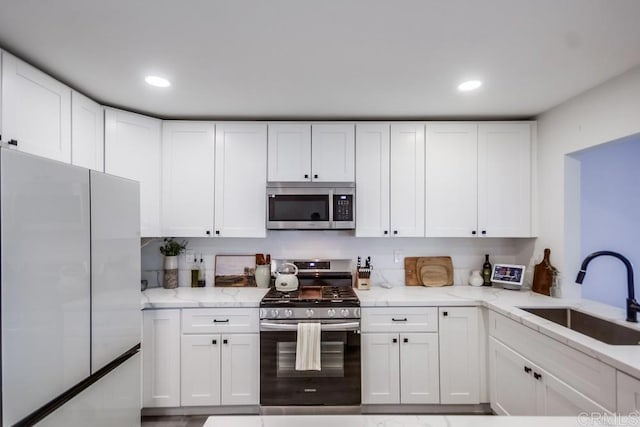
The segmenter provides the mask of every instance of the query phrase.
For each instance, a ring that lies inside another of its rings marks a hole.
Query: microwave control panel
[[[353,221],[353,195],[345,195],[335,194],[333,200],[333,221]]]

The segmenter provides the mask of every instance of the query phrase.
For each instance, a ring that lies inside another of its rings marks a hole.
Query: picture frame
[[[503,285],[502,288],[513,289],[521,289],[524,281],[525,265],[499,264],[494,264],[492,269],[491,280],[492,283],[498,283]]]
[[[255,255],[216,255],[215,260],[214,283],[214,287],[256,287],[255,274]]]

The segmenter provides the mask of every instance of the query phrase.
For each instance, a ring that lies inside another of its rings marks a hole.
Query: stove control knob
[[[309,319],[310,318],[314,315],[314,313],[313,309],[307,309],[306,311],[306,315]]]
[[[293,313],[294,312],[290,309],[286,309],[284,313],[285,317],[288,318],[292,317]]]
[[[261,308],[260,311],[259,317],[262,319],[266,318],[267,316],[267,310],[263,308]]]
[[[334,309],[328,309],[327,313],[328,317],[332,318],[336,316],[335,315],[336,313]]]
[[[279,314],[279,311],[277,309],[273,309],[272,308],[271,313],[272,318],[277,318]]]
[[[349,310],[347,309],[342,309],[341,311],[341,315],[346,318],[347,317],[349,316]]]

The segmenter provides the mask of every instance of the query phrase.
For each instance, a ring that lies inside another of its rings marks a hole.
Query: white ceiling
[[[577,94],[640,64],[640,0],[173,0],[0,0],[0,46],[41,68],[104,104],[123,107],[165,118],[334,119],[530,118]],[[476,93],[460,95],[455,88],[459,82],[471,78],[482,79],[485,85]],[[168,77],[174,84],[168,89],[151,88],[143,82],[144,75],[152,73]]]

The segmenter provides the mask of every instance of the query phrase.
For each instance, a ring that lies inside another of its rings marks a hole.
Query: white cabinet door
[[[259,334],[233,334],[223,335],[221,375],[222,380],[221,403],[225,405],[259,405],[259,379],[260,375]]]
[[[425,187],[424,176],[425,159],[424,124],[391,124],[390,185],[390,219],[392,235],[400,237],[424,237],[424,229]]]
[[[215,194],[215,235],[223,237],[266,237],[266,228],[267,128],[266,124],[251,123],[247,124],[225,124],[216,125]]]
[[[426,237],[471,237],[477,234],[477,123],[465,123],[449,122],[447,123],[427,123],[426,128],[426,165],[425,169],[426,179],[426,204],[425,211]]]
[[[479,340],[478,307],[439,307],[439,314],[440,389],[441,404],[475,404],[480,403],[479,392],[480,367],[479,360]]]
[[[162,227],[164,236],[197,237],[213,236],[214,227],[214,184],[215,124],[207,122],[164,121],[162,137]]]
[[[362,343],[362,404],[400,404],[400,355],[398,339],[398,333],[365,333],[361,335]]]
[[[311,181],[311,124],[280,123],[268,123],[268,181],[285,182],[300,182]]]
[[[72,120],[71,137],[71,160],[72,164],[98,171],[104,171],[104,107],[85,96],[73,90],[71,104],[72,108],[71,113]]]
[[[531,237],[531,231],[531,138],[532,132],[530,123],[480,123],[478,129],[478,228],[481,236],[492,237]]]
[[[2,140],[16,146],[21,151],[69,163],[71,159],[71,89],[51,77],[28,64],[3,51],[2,58],[2,106],[1,110],[2,118]]]
[[[183,335],[181,346],[181,387],[181,406],[204,406],[219,405],[221,401],[220,390],[221,380],[220,376],[221,358],[221,349],[222,343],[220,335]]]
[[[160,216],[161,208],[160,200],[161,192],[161,121],[141,115],[113,109],[105,109],[105,172],[138,181],[140,182],[141,237],[156,237],[162,235]]]
[[[639,380],[617,370],[617,413],[624,416],[627,416],[633,412],[640,413],[640,380]]]
[[[489,376],[490,402],[492,410],[499,415],[533,415],[537,414],[536,402],[537,398],[536,383],[532,378],[533,364],[492,337],[489,337],[489,359],[490,369]]]
[[[355,179],[357,192],[356,203],[356,228],[355,233],[356,237],[380,237],[389,236],[389,207],[390,127],[388,123],[374,123],[370,124],[356,124],[356,175]]]
[[[440,403],[439,388],[438,333],[409,333],[400,335],[401,346],[400,360],[401,404],[435,404]]]
[[[347,124],[312,124],[312,180],[319,182],[353,182],[355,178],[355,127],[353,123]]]
[[[588,413],[609,414],[607,410],[557,378],[536,366],[535,365],[533,374],[538,388],[538,400],[537,404],[538,412],[534,415],[549,416],[577,416],[583,413]]]
[[[143,338],[142,342],[143,362],[143,407],[176,407],[180,405],[180,309],[171,309],[169,310],[143,310]]]

